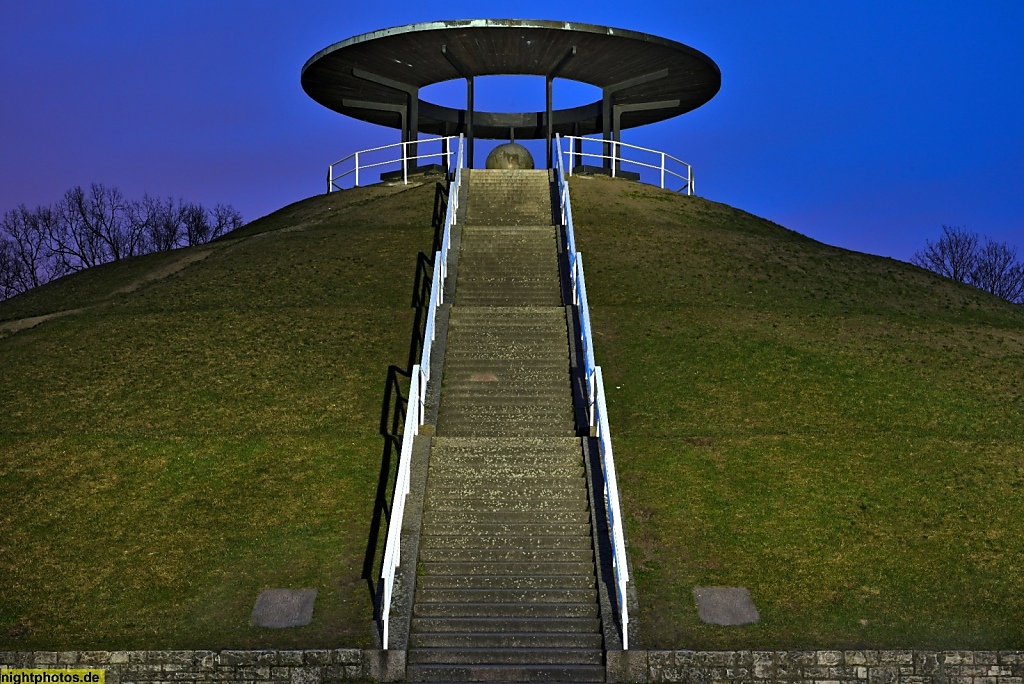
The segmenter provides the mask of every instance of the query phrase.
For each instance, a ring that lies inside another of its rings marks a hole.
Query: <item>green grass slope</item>
[[[941,647],[1020,648],[1024,643],[1024,535],[1019,524],[1024,512],[1024,310],[899,262],[828,247],[729,207],[619,180],[576,178],[572,182],[579,245],[586,264],[598,359],[604,369],[645,647]],[[430,252],[433,185],[407,188],[374,187],[317,197],[287,207],[208,246],[111,264],[68,277],[0,305],[0,650],[370,645],[371,595],[362,574],[384,445],[379,423],[388,365],[405,366],[414,316],[411,297],[418,252]],[[313,625],[272,632],[248,626],[257,591],[271,587],[315,587],[320,591]],[[756,625],[720,629],[699,623],[691,590],[709,584],[750,587],[763,619]]]
[[[642,638],[646,647],[971,647],[1024,648],[1024,400],[1024,309],[900,262],[829,247],[730,207],[616,180],[575,178],[571,181],[578,242],[586,266],[598,362],[603,367],[628,535],[640,601]],[[700,624],[691,592],[694,586],[746,586],[762,614],[758,625],[726,628]]]
[[[372,641],[372,602],[363,570],[384,441],[378,430],[389,363],[405,368],[413,324],[412,292],[418,253],[431,251],[434,186],[374,187],[312,198],[285,208],[207,246],[109,264],[57,281],[0,305],[0,650],[369,645]],[[260,589],[277,587],[319,589],[313,625],[298,629],[271,631],[249,627],[250,611]]]

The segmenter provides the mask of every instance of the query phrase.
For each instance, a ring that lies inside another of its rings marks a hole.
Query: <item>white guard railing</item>
[[[691,165],[667,153],[624,143],[618,141],[576,136],[565,136],[560,139],[568,141],[568,175],[572,175],[574,167],[588,159],[598,160],[596,165],[603,165],[605,160],[611,160],[611,174],[614,179],[621,165],[632,165],[641,169],[641,180],[645,179],[643,169],[655,170],[658,175],[658,181],[654,183],[664,189],[668,178],[673,178],[682,182],[682,186],[677,190],[691,196],[695,193],[693,171]],[[610,146],[610,154],[604,154],[605,145]],[[576,141],[579,141],[580,151],[576,152]],[[587,151],[596,147],[597,151]]]
[[[449,169],[455,152],[452,147],[455,142],[461,139],[461,135],[397,143],[355,152],[329,166],[327,177],[327,193],[342,189],[350,180],[354,187],[379,181],[379,172],[385,172],[389,170],[402,172],[403,182],[407,183],[409,171],[418,166],[420,160],[433,160]],[[416,156],[410,156],[410,146],[417,145]],[[371,179],[367,175],[368,169],[378,169]]]
[[[561,220],[565,229],[567,252],[569,256],[573,302],[579,317],[579,327],[584,356],[584,370],[590,427],[596,429],[605,484],[605,503],[610,533],[618,603],[620,610],[623,650],[628,649],[628,606],[626,589],[629,580],[624,541],[615,465],[608,421],[606,398],[601,370],[594,362],[593,340],[582,258],[576,247],[568,182],[564,169],[560,140],[556,135],[556,163]]]
[[[388,649],[390,609],[396,570],[401,561],[401,532],[407,494],[410,489],[410,468],[413,441],[425,419],[425,401],[430,375],[432,344],[435,338],[437,309],[443,302],[443,293],[447,272],[447,261],[450,244],[451,228],[456,222],[462,174],[464,148],[462,135],[457,138],[458,143],[454,171],[449,164],[449,192],[441,248],[435,253],[433,275],[420,363],[413,367],[410,379],[410,387],[396,481],[388,527],[382,570],[383,589],[382,614],[383,629],[382,640],[384,649]]]

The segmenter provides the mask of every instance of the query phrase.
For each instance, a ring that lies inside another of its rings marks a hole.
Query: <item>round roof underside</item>
[[[643,33],[579,23],[527,20],[465,20],[414,24],[358,35],[325,48],[309,59],[302,69],[301,86],[310,97],[331,110],[368,122],[401,129],[401,112],[408,99],[404,91],[375,81],[394,82],[411,89],[470,76],[509,75],[550,75],[561,65],[556,77],[578,81],[604,89],[617,86],[613,99],[620,112],[621,128],[631,128],[663,120],[691,111],[709,101],[720,89],[721,75],[717,65],[706,55],[681,43]],[[474,111],[473,134],[481,138],[506,138],[513,129],[517,138],[542,138],[546,136],[545,112],[502,113]],[[555,133],[585,135],[602,132],[601,99],[588,105],[553,111],[553,128]],[[463,131],[466,111],[419,100],[418,131],[442,135]],[[468,73],[460,72],[452,61]]]

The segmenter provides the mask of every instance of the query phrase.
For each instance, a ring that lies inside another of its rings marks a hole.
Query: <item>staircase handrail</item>
[[[383,648],[388,650],[390,609],[396,570],[401,560],[401,532],[406,500],[410,488],[412,444],[426,418],[426,396],[430,375],[432,348],[436,335],[436,315],[438,307],[443,303],[443,293],[448,270],[447,261],[451,240],[451,227],[456,224],[464,153],[463,136],[459,134],[455,170],[449,169],[448,198],[440,250],[435,251],[433,274],[426,322],[424,330],[420,363],[414,366],[410,378],[410,387],[393,499],[382,565],[383,595],[381,606]]]
[[[564,227],[567,251],[569,257],[572,292],[584,355],[584,373],[590,428],[596,430],[604,483],[604,496],[611,540],[617,595],[620,614],[623,650],[628,650],[628,611],[627,588],[629,577],[622,526],[617,480],[607,410],[606,397],[601,368],[595,364],[589,306],[586,290],[582,256],[576,249],[576,244],[567,176],[564,171],[560,137],[556,134],[556,171],[561,220]]]
[[[629,164],[659,171],[660,175],[659,185],[663,190],[666,186],[666,176],[672,176],[682,181],[683,185],[678,191],[691,195],[695,193],[693,170],[690,164],[662,151],[629,144],[614,140],[581,136],[560,136],[569,143],[569,155],[568,176],[572,176],[574,167],[574,157],[610,160],[612,178],[616,177],[620,164]],[[634,151],[656,155],[658,163],[651,163],[623,157],[622,148]],[[601,144],[602,153],[584,152],[582,146],[584,142]],[[673,170],[669,165],[669,161],[685,169],[685,174]],[[575,151],[573,145],[575,141],[579,141],[580,151]],[[604,154],[605,145],[610,149],[611,154]]]
[[[400,539],[406,501],[410,489],[411,471],[410,467],[414,438],[418,434],[420,423],[418,418],[422,392],[421,383],[421,370],[418,364],[413,367],[410,382],[410,390],[405,419],[398,469],[388,527],[387,538],[382,566],[383,593],[382,608],[383,636],[382,641],[385,650],[388,644],[390,609],[396,570],[401,561],[401,548]]]
[[[327,193],[342,189],[339,183],[350,174],[354,174],[354,187],[360,187],[360,170],[401,163],[404,183],[408,184],[409,161],[414,169],[419,159],[440,158],[445,166],[450,168],[452,156],[451,143],[463,137],[459,136],[448,136],[396,143],[357,151],[329,165],[327,177]],[[401,148],[399,156],[371,163],[360,163],[360,156],[394,148]],[[440,151],[420,154],[419,146],[436,142],[442,143]],[[352,167],[336,174],[336,168],[352,161]],[[409,156],[409,145],[417,145],[417,155]]]

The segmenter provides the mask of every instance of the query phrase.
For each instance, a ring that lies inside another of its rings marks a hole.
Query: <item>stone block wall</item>
[[[819,650],[815,651],[634,651],[608,651],[608,682],[630,682],[704,684],[768,684],[774,682],[789,684],[1024,684],[1024,651]],[[357,681],[401,681],[405,675],[405,652],[351,649],[322,650],[120,651],[0,652],[0,668],[104,668],[107,684],[166,684],[186,682],[220,682],[226,684],[332,684]]]
[[[1024,684],[1024,651],[1003,651],[821,650],[817,651],[648,651],[646,667],[648,682],[683,682],[701,684],[716,682],[739,684],[782,682],[798,684]]]
[[[396,653],[390,658],[388,652],[356,649],[331,649],[327,650],[264,650],[254,651],[232,650],[213,651],[193,650],[167,651],[75,651],[53,652],[0,652],[0,668],[59,668],[72,669],[101,668],[105,670],[106,684],[139,684],[185,682],[212,682],[258,684],[329,684],[354,681],[387,681],[396,679],[396,669],[404,676],[404,653]]]

